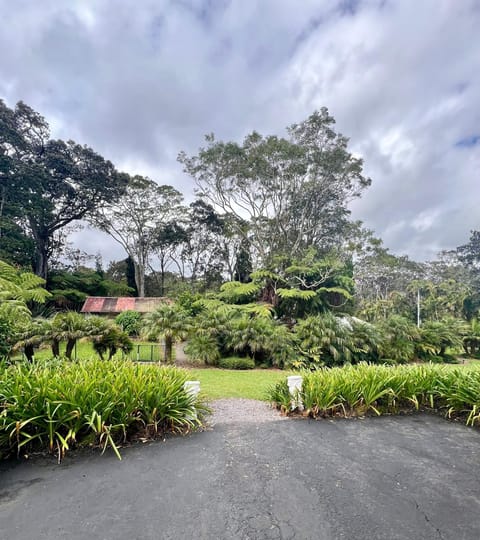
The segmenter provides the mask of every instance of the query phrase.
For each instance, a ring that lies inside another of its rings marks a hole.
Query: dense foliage
[[[165,361],[174,361],[174,343],[188,338],[186,353],[194,360],[216,366],[222,357],[240,356],[265,366],[317,368],[359,362],[453,361],[461,351],[473,356],[480,354],[480,335],[477,322],[480,306],[480,233],[473,230],[468,243],[440,255],[436,261],[419,262],[391,254],[374,234],[350,218],[349,201],[362,195],[371,182],[363,173],[363,162],[349,151],[347,138],[335,130],[335,121],[324,107],[288,129],[285,136],[248,134],[242,143],[207,137],[206,146],[190,157],[181,152],[179,160],[198,185],[197,198],[187,206],[180,191],[145,177],[119,173],[110,162],[79,143],[51,139],[48,123],[41,115],[20,101],[12,110],[0,100],[0,256],[13,265],[0,262],[0,355],[7,358],[19,350],[31,361],[38,346],[49,345],[55,357],[64,343],[67,358],[74,358],[77,340],[90,339],[101,358],[110,358],[117,350],[128,351],[132,345],[127,335],[163,341]],[[124,296],[132,294],[168,297],[177,301],[144,318],[126,311],[117,318],[117,326],[94,317],[87,320],[76,314],[87,296]],[[68,246],[69,227],[82,221],[107,233],[124,248],[127,258],[102,267],[101,254],[90,255]]]
[[[443,413],[450,417],[459,415],[465,418],[467,425],[474,425],[480,421],[480,370],[451,369],[443,366],[428,365],[391,367],[363,364],[344,368],[322,369],[304,375],[302,389],[296,399],[300,399],[305,409],[304,414],[312,416],[360,416],[371,412],[375,414],[392,413],[423,409]],[[286,412],[291,411],[292,399],[285,380],[270,390],[270,399]]]
[[[139,336],[141,329],[141,324],[142,316],[138,311],[128,310],[121,313],[115,318],[115,322],[124,332],[130,336]]]
[[[68,362],[59,360],[47,363],[19,364],[7,367],[0,363],[0,458],[12,455],[25,455],[35,451],[47,450],[62,458],[68,450],[74,447],[88,445],[101,446],[104,450],[110,446],[120,458],[118,446],[127,441],[137,438],[146,439],[155,437],[169,431],[178,431],[195,428],[200,422],[198,414],[204,410],[200,402],[183,388],[187,373],[174,367],[141,366],[127,361],[114,361],[107,363],[96,360],[85,360],[78,362]]]
[[[225,358],[222,358],[219,363],[219,367],[226,369],[235,369],[239,370],[252,369],[255,367],[255,363],[252,358],[244,357],[229,357]]]
[[[47,277],[49,261],[64,228],[71,223],[84,219],[105,202],[114,200],[124,191],[126,178],[117,172],[113,164],[86,146],[74,142],[51,139],[49,126],[44,117],[20,101],[13,110],[0,100],[0,187],[0,239],[3,234],[3,226],[5,222],[8,237],[14,236],[17,240],[12,255],[18,254],[18,245],[30,246],[34,249],[31,256],[36,274],[43,278]]]

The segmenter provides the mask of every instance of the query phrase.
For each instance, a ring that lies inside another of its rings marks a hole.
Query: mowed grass
[[[200,381],[201,392],[207,399],[211,400],[223,398],[244,398],[268,401],[268,390],[274,385],[280,381],[285,379],[290,373],[285,371],[270,369],[244,370],[228,370],[213,368],[206,369],[188,369],[189,375],[188,379]]]

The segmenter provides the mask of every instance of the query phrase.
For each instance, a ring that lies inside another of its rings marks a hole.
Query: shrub
[[[252,358],[248,357],[229,357],[225,358],[221,358],[219,362],[219,366],[224,369],[235,369],[239,370],[252,369],[255,367],[255,362]]]
[[[332,313],[309,317],[298,323],[296,330],[300,350],[305,360],[305,366],[310,367],[332,366],[348,363],[356,363],[367,360],[372,361],[379,361],[379,350],[383,342],[382,335],[374,325],[353,317],[336,317]]]
[[[426,359],[430,356],[445,356],[447,348],[461,349],[463,345],[462,335],[465,331],[465,322],[452,318],[441,321],[428,321],[424,323],[420,329],[420,340],[417,346],[417,353],[419,358]]]
[[[394,315],[379,323],[378,327],[384,338],[380,348],[380,355],[397,363],[405,363],[413,360],[415,356],[416,347],[420,339],[419,329],[414,324],[406,318],[398,315]]]
[[[462,370],[449,368],[439,365],[428,364],[413,366],[377,366],[362,363],[356,366],[348,366],[341,368],[322,368],[314,372],[305,372],[301,396],[307,414],[314,416],[338,416],[363,415],[371,411],[379,416],[383,412],[396,413],[402,410],[417,410],[421,408],[433,411],[442,410],[447,416],[464,415],[467,425],[478,423],[480,419],[480,370]],[[269,390],[269,398],[279,407],[284,409],[287,396],[284,382]]]
[[[297,336],[284,325],[275,325],[268,353],[269,364],[283,368],[292,366],[298,357],[297,342]]]
[[[380,352],[384,342],[384,337],[382,331],[375,325],[355,317],[348,317],[343,320],[349,323],[351,330],[351,334],[350,338],[352,342],[351,346],[353,363],[366,362],[378,362],[380,357]]]
[[[340,319],[331,314],[325,314],[326,315],[311,316],[299,322],[296,328],[300,349],[308,365],[317,367],[327,365],[342,364],[351,360],[351,350],[349,340],[349,330],[346,325],[342,324]]]
[[[228,323],[225,338],[225,343],[227,350],[250,356],[262,360],[267,356],[273,345],[274,341],[275,323],[270,319],[263,317],[253,317],[243,314],[233,318]]]
[[[45,450],[58,454],[59,459],[72,447],[93,444],[112,448],[119,458],[118,444],[135,437],[152,438],[166,431],[177,431],[193,428],[201,423],[196,415],[205,409],[198,400],[187,393],[183,387],[188,373],[178,368],[138,365],[128,361],[115,360],[107,364],[97,359],[68,362],[58,359],[47,363],[21,363],[10,366],[0,365],[0,457]]]
[[[285,326],[273,320],[262,311],[264,308],[261,304],[259,313],[250,306],[225,306],[208,308],[195,317],[190,339],[185,351],[192,359],[202,359],[209,364],[215,364],[221,356],[238,355],[252,357],[258,362],[283,367],[291,364],[298,355],[295,348],[296,336]]]
[[[220,358],[220,354],[216,338],[214,336],[206,334],[199,333],[193,335],[185,347],[184,350],[188,357],[194,360],[198,360],[208,365],[217,365]]]
[[[142,316],[139,312],[131,310],[127,310],[117,315],[115,319],[115,323],[126,333],[130,336],[137,336],[140,334],[141,326],[141,322]]]

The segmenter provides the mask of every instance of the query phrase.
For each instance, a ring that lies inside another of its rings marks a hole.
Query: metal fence
[[[134,348],[132,350],[128,355],[129,359],[134,361],[149,362],[158,362],[163,361],[164,355],[164,344],[134,344]]]

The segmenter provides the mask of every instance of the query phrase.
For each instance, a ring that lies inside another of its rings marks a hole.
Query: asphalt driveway
[[[0,465],[0,539],[16,540],[93,539],[143,540],[152,539],[307,539],[388,540],[403,539],[478,540],[480,536],[480,432],[435,417],[418,415],[410,417],[385,417],[362,420],[317,421],[303,420],[218,424],[210,431],[124,449],[121,463],[113,455],[83,454],[66,460],[59,466],[50,460]]]

